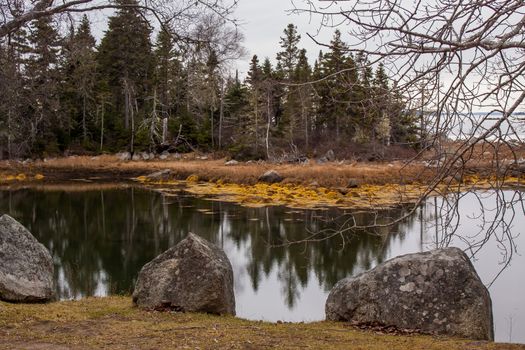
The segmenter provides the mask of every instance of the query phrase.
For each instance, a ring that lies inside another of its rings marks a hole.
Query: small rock
[[[35,238],[26,228],[10,216],[5,214],[0,217],[0,299],[11,302],[45,302],[53,299],[55,295],[54,280],[54,267],[52,258],[48,250],[40,243]]]
[[[325,154],[325,159],[326,157],[327,161],[332,162],[330,161],[335,161],[336,157],[335,159],[335,154],[333,150],[331,149]]]
[[[132,161],[140,161],[142,159],[140,154],[134,153],[132,157]]]
[[[163,170],[159,171],[153,173],[146,176],[147,179],[153,181],[164,181],[168,180],[171,176],[172,175],[172,171],[168,169]]]
[[[142,309],[171,310],[183,312],[201,312],[217,314],[230,314],[235,315],[235,306],[233,272],[230,262],[222,249],[200,237],[191,233],[186,238],[174,247],[161,254],[142,268],[138,277],[133,295],[133,303]]]
[[[340,187],[336,189],[338,190],[337,191],[343,195],[347,195],[350,191],[349,188]]]
[[[164,151],[159,155],[159,159],[164,160],[168,159],[170,157],[170,153],[168,151]]]
[[[462,183],[462,178],[460,174],[453,174],[455,175],[450,175],[446,177],[443,179],[443,183],[448,184],[458,183],[458,184]]]
[[[278,173],[274,170],[269,170],[259,177],[259,181],[269,183],[278,183],[283,181],[283,177]]]
[[[488,291],[481,281],[467,255],[458,248],[446,248],[422,253],[404,255],[390,260],[365,273],[339,281],[329,294],[325,308],[327,320],[352,322],[358,324],[376,324],[386,326],[393,326],[399,329],[416,329],[424,332],[449,335],[481,340],[494,340],[491,298]]]
[[[238,165],[239,163],[238,161],[234,160],[230,160],[226,162],[225,165],[228,166]]]
[[[351,189],[352,188],[358,188],[359,186],[359,182],[355,179],[349,179],[346,187]]]
[[[150,156],[150,154],[146,152],[141,152],[140,155],[141,158],[146,161],[151,159]]]

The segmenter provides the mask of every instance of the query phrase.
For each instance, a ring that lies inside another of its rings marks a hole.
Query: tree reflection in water
[[[340,278],[371,268],[385,259],[391,235],[403,239],[403,229],[399,225],[379,234],[358,233],[345,242],[330,240],[309,244],[282,246],[283,242],[303,240],[308,232],[337,227],[342,213],[338,210],[293,210],[278,207],[258,208],[243,208],[233,204],[208,201],[185,195],[166,195],[134,188],[129,189],[78,192],[22,190],[0,192],[0,212],[7,212],[27,227],[52,253],[55,262],[58,293],[61,299],[78,298],[83,296],[131,293],[137,273],[144,264],[185,237],[188,232],[194,232],[223,247],[229,241],[240,254],[248,256],[247,266],[234,266],[236,271],[243,271],[249,275],[250,286],[238,286],[238,289],[251,288],[256,292],[271,272],[276,269],[284,300],[289,307],[294,306],[302,288],[308,285],[313,271],[319,285],[327,292]],[[360,223],[366,223],[369,215],[363,211],[354,215]],[[403,225],[413,225],[412,221]]]

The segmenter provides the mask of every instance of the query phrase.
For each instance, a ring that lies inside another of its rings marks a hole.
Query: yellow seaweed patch
[[[335,207],[347,209],[382,209],[395,207],[401,204],[415,203],[423,195],[428,191],[427,185],[414,183],[407,185],[395,184],[373,185],[365,184],[348,192],[325,187],[315,186],[310,187],[289,183],[285,184],[281,183],[277,184],[258,183],[254,185],[249,185],[226,183],[220,180],[213,182],[198,182],[198,176],[192,175],[184,181],[159,181],[155,182],[143,177],[137,178],[137,180],[149,186],[164,186],[158,190],[164,192],[169,192],[171,187],[178,186],[186,192],[212,200],[238,203],[246,207],[257,208],[269,206],[284,206],[294,209],[321,209],[331,207]],[[491,188],[490,180],[480,179],[476,176],[472,176],[460,189],[472,188],[473,183],[476,189]],[[440,184],[429,195],[443,195],[451,190],[446,184]],[[525,181],[518,178],[510,178],[505,181],[506,186],[524,185]]]
[[[193,183],[187,182],[185,190],[191,194],[206,196],[212,196],[217,200],[239,203],[244,206],[253,207],[273,206],[280,205],[298,209],[330,207],[359,208],[385,208],[416,200],[423,192],[421,187],[393,185],[385,186],[364,186],[353,191],[351,195],[346,196],[331,189],[323,188],[313,188],[291,184],[271,184],[259,183],[255,185],[224,184],[218,185],[214,183]]]
[[[40,180],[44,179],[44,175],[42,174],[36,174],[34,177],[35,180]]]
[[[25,181],[26,179],[26,175],[22,173],[21,173],[16,176],[16,180],[21,181]]]
[[[199,181],[199,177],[196,175],[191,175],[187,177],[186,181],[191,183],[195,183]]]

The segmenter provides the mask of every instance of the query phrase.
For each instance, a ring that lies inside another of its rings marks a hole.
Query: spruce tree
[[[314,91],[311,84],[307,84],[312,78],[312,69],[308,61],[305,50],[304,49],[300,51],[297,65],[294,74],[294,81],[300,84],[293,89],[298,103],[297,104],[298,111],[293,114],[299,116],[296,120],[297,136],[301,135],[301,140],[306,150],[308,150],[312,124],[311,121],[311,116],[314,106]]]
[[[330,49],[326,54],[319,58],[323,79],[319,85],[320,96],[318,117],[318,124],[329,134],[335,133],[335,141],[340,141],[345,133],[352,135],[351,127],[352,123],[350,109],[353,102],[352,93],[354,91],[356,83],[356,75],[354,71],[354,63],[351,56],[347,55],[348,47],[342,40],[340,31],[336,30],[330,44]]]
[[[155,69],[154,84],[155,96],[158,102],[156,102],[159,118],[162,124],[162,131],[161,142],[167,142],[168,134],[168,126],[183,104],[184,88],[184,82],[183,69],[179,53],[176,49],[174,40],[172,34],[166,31],[170,29],[163,29],[158,34],[155,46]]]
[[[29,129],[28,138],[33,152],[40,154],[44,152],[54,153],[63,149],[66,143],[63,120],[59,117],[59,104],[58,87],[59,83],[58,58],[60,38],[51,17],[43,17],[31,23],[31,33],[28,40],[32,50],[26,63],[26,72],[27,76]]]
[[[25,58],[29,52],[27,33],[26,28],[22,28],[17,31],[5,37],[0,39],[0,143],[2,150],[0,150],[0,158],[6,157],[9,159],[16,157],[25,156],[28,151],[27,135],[29,135],[28,123],[26,121],[28,112],[27,105],[27,89],[23,89],[27,84],[27,80],[24,74]]]
[[[90,147],[89,143],[98,133],[95,128],[95,121],[96,109],[95,100],[96,72],[95,49],[95,40],[91,32],[90,23],[86,15],[83,17],[76,31],[72,31],[63,48],[63,66],[61,72],[63,76],[62,93],[62,113],[65,114],[64,119],[71,119],[72,138],[80,138],[84,147]]]
[[[293,74],[299,58],[299,50],[298,46],[301,36],[297,32],[297,27],[293,24],[289,24],[283,32],[284,36],[280,38],[280,46],[282,50],[277,55],[277,59],[278,67],[277,71],[281,74],[281,78],[286,81],[291,81]]]
[[[250,113],[253,126],[253,134],[255,150],[258,150],[260,137],[264,134],[264,118],[262,118],[265,108],[264,99],[263,72],[260,66],[258,57],[255,54],[252,58],[246,80],[249,90],[249,97]]]
[[[297,27],[293,24],[289,24],[283,31],[284,36],[280,37],[280,43],[281,51],[277,53],[277,61],[276,72],[278,80],[285,83],[293,83],[295,69],[299,59],[299,55],[300,51],[298,45],[301,37],[297,32]],[[293,144],[294,134],[294,127],[298,103],[297,98],[286,85],[283,85],[279,92],[282,100],[282,116],[279,116],[278,123],[278,132],[287,136],[289,141]]]
[[[113,141],[112,147],[118,149],[128,143],[130,151],[134,151],[135,141],[138,127],[151,108],[151,103],[152,87],[154,60],[150,38],[151,29],[137,7],[132,5],[137,5],[137,0],[116,0],[117,5],[121,6],[114,16],[110,17],[107,30],[98,48],[97,60],[100,77],[103,81],[101,85],[107,86],[112,97],[112,107],[108,117],[108,131]],[[147,138],[143,138],[142,142],[147,143]]]

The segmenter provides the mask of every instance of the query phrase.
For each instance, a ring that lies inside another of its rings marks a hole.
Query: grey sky
[[[290,0],[240,0],[238,8],[236,12],[236,16],[242,23],[241,30],[245,35],[245,46],[248,53],[246,57],[238,63],[238,69],[242,75],[246,72],[250,59],[254,54],[258,55],[261,61],[267,56],[274,61],[276,53],[279,51],[279,41],[284,29],[289,23],[293,23],[297,25],[301,40],[300,47],[307,49],[309,58],[312,62],[318,54],[320,47],[305,34],[308,33],[315,35],[319,26],[319,19],[313,18],[310,20],[309,16],[305,14],[299,15],[287,12],[294,7]],[[333,31],[326,29],[318,35],[320,40],[329,41]]]

